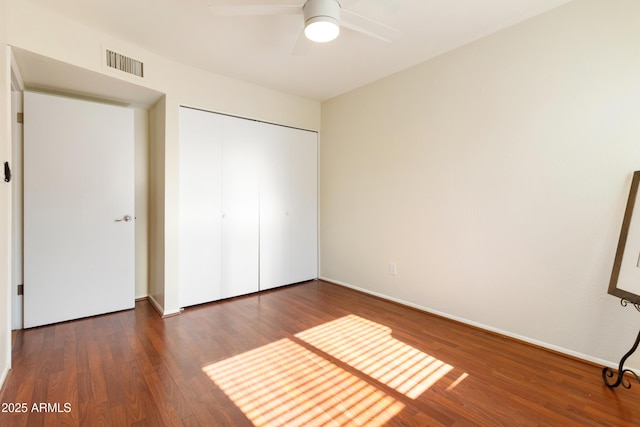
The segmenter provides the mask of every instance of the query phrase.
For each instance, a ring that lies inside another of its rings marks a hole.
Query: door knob
[[[125,215],[124,217],[120,219],[116,219],[115,222],[119,222],[123,221],[126,222],[130,222],[132,219],[133,218],[129,215]]]

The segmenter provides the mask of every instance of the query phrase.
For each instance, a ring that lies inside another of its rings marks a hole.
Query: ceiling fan
[[[304,27],[299,36],[293,53],[300,53],[307,45],[306,40],[322,43],[331,41],[338,37],[341,27],[387,42],[391,42],[393,37],[398,31],[391,27],[344,8],[338,0],[306,0],[302,5],[298,2],[294,4],[286,3],[268,5],[264,4],[246,4],[242,5],[216,4],[209,6],[212,13],[217,16],[247,16],[270,15],[302,15],[304,19]]]

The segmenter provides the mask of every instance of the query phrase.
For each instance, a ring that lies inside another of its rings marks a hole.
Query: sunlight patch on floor
[[[356,426],[361,425],[380,426],[402,410],[404,405],[382,391],[290,340],[284,339],[204,367],[204,371],[231,399],[257,427],[278,425],[295,426],[320,426],[327,425]]]
[[[453,367],[392,337],[390,328],[354,315],[349,315],[308,330],[295,336],[356,369],[409,397],[415,399],[452,370]]]
[[[349,315],[296,334],[293,339],[283,339],[203,367],[203,371],[219,386],[256,427],[284,425],[289,426],[381,426],[401,411],[405,406],[394,393],[400,393],[414,400],[453,370],[452,366],[394,338],[390,328],[355,315]],[[467,377],[466,372],[449,387],[454,387]],[[346,365],[358,372],[353,373],[345,370]]]

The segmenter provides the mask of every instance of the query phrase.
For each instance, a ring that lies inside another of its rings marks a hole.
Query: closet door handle
[[[125,215],[124,217],[120,219],[116,219],[115,222],[122,222],[122,221],[126,222],[130,222],[132,219],[133,218],[129,215]]]

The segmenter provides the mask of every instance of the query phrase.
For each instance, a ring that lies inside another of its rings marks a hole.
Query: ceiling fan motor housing
[[[307,0],[303,7],[305,25],[309,25],[318,19],[326,20],[328,19],[335,21],[335,25],[339,25],[340,19],[340,9],[341,7],[337,0]]]

